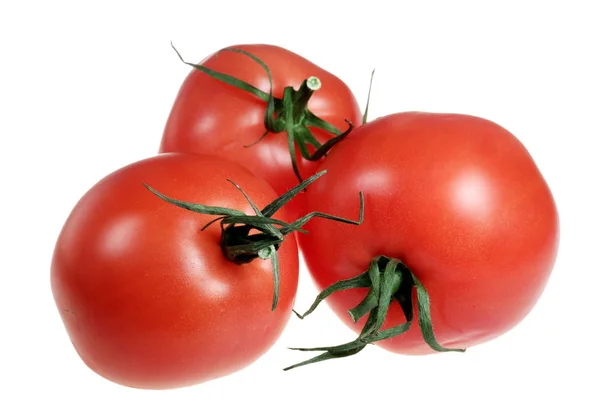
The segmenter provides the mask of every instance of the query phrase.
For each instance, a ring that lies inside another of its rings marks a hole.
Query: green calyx
[[[271,72],[267,65],[256,56],[244,50],[233,48],[226,48],[218,52],[220,53],[225,51],[242,54],[252,59],[264,69],[267,75],[270,87],[268,93],[230,75],[218,72],[199,64],[195,64],[185,61],[175,47],[171,45],[182,62],[220,81],[250,93],[266,103],[264,121],[265,133],[256,141],[245,147],[253,146],[259,143],[270,133],[276,133],[286,132],[288,137],[288,144],[293,170],[300,183],[303,180],[299,171],[296,158],[296,145],[303,159],[311,161],[317,161],[326,155],[332,147],[344,139],[353,128],[352,121],[346,120],[348,126],[347,130],[343,132],[328,122],[318,117],[308,109],[308,103],[313,93],[321,88],[321,81],[315,76],[307,77],[296,91],[292,86],[284,87],[283,97],[277,98],[273,96],[273,85]],[[315,138],[310,128],[323,130],[334,137],[322,144]],[[309,147],[313,149],[312,154]]]
[[[272,305],[272,311],[276,308],[278,302],[280,277],[278,251],[286,236],[293,232],[307,233],[302,227],[310,220],[315,217],[357,225],[362,224],[364,209],[364,199],[362,193],[359,193],[360,204],[358,221],[351,220],[319,212],[311,212],[291,223],[287,223],[271,217],[288,202],[305,188],[327,172],[321,171],[291,189],[273,201],[261,210],[252,201],[239,185],[228,179],[244,196],[255,215],[249,215],[239,210],[180,201],[162,194],[148,185],[144,184],[147,189],[166,202],[193,212],[217,217],[206,224],[201,230],[203,231],[214,223],[219,222],[221,227],[221,237],[220,244],[223,254],[227,260],[240,265],[252,262],[257,259],[266,260],[271,260],[274,280],[274,293]]]
[[[327,347],[307,348],[292,348],[292,350],[307,351],[322,351],[320,355],[288,367],[283,370],[290,370],[294,368],[322,361],[354,355],[361,351],[369,344],[401,335],[409,330],[414,320],[413,291],[416,291],[417,308],[418,314],[417,320],[424,340],[432,349],[438,352],[446,352],[451,351],[462,352],[466,349],[449,349],[440,345],[435,338],[431,319],[429,294],[423,285],[406,265],[396,259],[383,256],[378,256],[371,261],[367,271],[353,278],[337,282],[322,291],[307,312],[301,315],[294,311],[297,316],[302,319],[314,311],[321,302],[334,293],[353,288],[369,288],[368,292],[364,299],[355,307],[348,311],[354,323],[368,314],[366,322],[358,337],[353,341],[345,344]],[[399,303],[406,319],[406,323],[382,330],[390,305],[395,302]]]

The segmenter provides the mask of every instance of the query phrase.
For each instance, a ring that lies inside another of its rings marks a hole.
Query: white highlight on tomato
[[[464,212],[472,217],[477,217],[483,220],[487,219],[492,213],[491,209],[493,206],[492,202],[493,196],[490,191],[492,187],[489,183],[489,178],[481,171],[475,169],[464,172],[458,176],[452,189],[453,197],[454,202],[457,208],[457,213]]]
[[[126,215],[115,218],[106,228],[102,237],[99,241],[102,246],[103,251],[111,256],[118,257],[128,256],[128,252],[132,252],[130,251],[137,246],[136,242],[139,238],[139,232],[142,226],[140,219],[134,215],[130,216],[124,216]]]

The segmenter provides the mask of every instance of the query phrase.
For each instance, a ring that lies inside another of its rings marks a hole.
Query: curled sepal
[[[440,352],[456,351],[461,353],[465,349],[450,349],[444,347],[435,339],[431,317],[429,296],[426,289],[408,267],[399,260],[383,256],[377,256],[370,263],[368,270],[351,279],[339,281],[326,288],[318,295],[310,308],[302,315],[294,311],[297,316],[302,319],[314,311],[319,304],[328,297],[336,292],[356,288],[369,288],[368,292],[364,299],[355,307],[349,310],[349,314],[354,322],[369,314],[362,331],[354,341],[340,345],[327,347],[309,348],[291,348],[292,350],[307,351],[319,351],[324,352],[313,358],[285,368],[287,370],[314,363],[332,359],[350,356],[359,352],[369,344],[398,336],[408,331],[412,325],[414,317],[412,295],[416,290],[418,323],[420,327],[423,339],[433,350]],[[391,328],[382,329],[386,319],[389,307],[394,302],[398,302],[407,321]]]
[[[367,99],[365,109],[362,120],[362,123],[365,124],[368,122],[368,117],[369,107],[371,95],[372,86],[375,70],[374,68],[371,74],[369,86]]]
[[[294,310],[293,311],[298,318],[302,319],[315,310],[321,302],[325,300],[328,296],[338,291],[353,288],[366,288],[370,286],[370,282],[366,273],[364,273],[353,278],[346,280],[339,281],[332,285],[328,287],[319,294],[312,305],[304,314],[300,314]],[[298,350],[304,350],[302,349],[295,349]]]
[[[171,46],[176,53],[178,57],[183,63],[196,69],[220,81],[245,91],[254,95],[258,98],[266,102],[272,101],[272,96],[255,87],[250,84],[230,75],[213,70],[203,65],[191,63],[186,61],[171,42]],[[270,72],[268,72],[268,76],[270,80]]]
[[[290,348],[291,350],[304,351],[320,351],[324,352],[317,356],[302,362],[284,368],[285,371],[300,367],[306,365],[324,361],[327,360],[351,356],[358,353],[364,349],[367,344],[359,340],[357,340],[346,344],[333,347],[319,348]]]
[[[319,146],[315,146],[316,150],[313,154],[307,156],[306,159],[313,161],[317,161],[324,157],[332,148],[348,136],[348,134],[355,128],[352,122],[346,119],[344,121],[348,124],[348,128],[345,131],[338,134],[338,135],[324,143]]]
[[[227,179],[242,194],[255,214],[249,215],[241,211],[224,207],[210,206],[182,201],[165,195],[148,185],[144,184],[147,189],[167,203],[197,213],[207,215],[218,216],[202,227],[202,231],[211,225],[218,222],[221,228],[220,246],[226,259],[237,264],[247,264],[257,259],[266,260],[271,260],[273,273],[274,291],[272,306],[274,311],[278,303],[280,279],[278,250],[284,241],[286,236],[293,232],[307,233],[301,227],[314,217],[320,217],[325,219],[358,225],[362,223],[364,212],[364,198],[359,192],[359,221],[352,220],[318,212],[310,213],[291,223],[285,222],[271,217],[289,201],[306,187],[327,172],[321,171],[291,189],[277,198],[261,210],[255,205],[251,199],[237,183]]]
[[[456,351],[457,352],[464,352],[466,349],[452,349],[446,348],[440,345],[435,338],[430,313],[430,302],[428,293],[422,283],[412,274],[412,277],[417,294],[417,301],[419,313],[418,318],[419,324],[423,338],[430,347],[434,350],[440,352]]]

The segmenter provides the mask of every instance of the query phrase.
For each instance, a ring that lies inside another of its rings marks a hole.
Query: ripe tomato
[[[87,365],[105,378],[127,386],[155,389],[173,388],[195,384],[229,374],[247,366],[268,350],[280,335],[289,318],[296,293],[298,276],[298,255],[295,237],[291,236],[280,245],[278,252],[280,276],[279,301],[276,309],[272,312],[273,280],[271,261],[258,259],[241,265],[228,261],[221,250],[221,228],[217,224],[200,231],[214,216],[195,213],[165,202],[144,187],[144,183],[171,197],[190,202],[235,209],[250,214],[254,213],[242,193],[226,180],[234,180],[260,208],[275,199],[276,195],[268,183],[236,164],[216,157],[174,153],[160,155],[131,164],[107,176],[91,188],[74,207],[59,236],[52,261],[51,276],[52,289],[58,309],[74,347]],[[287,213],[282,208],[275,217],[287,222]]]
[[[368,268],[371,260],[380,255],[402,261],[429,293],[431,321],[437,342],[445,349],[462,349],[494,339],[515,326],[528,314],[542,293],[553,268],[559,244],[559,223],[557,210],[550,189],[531,156],[521,142],[505,129],[490,121],[469,115],[407,112],[387,116],[368,123],[355,130],[331,152],[320,168],[328,171],[328,175],[308,188],[306,204],[310,211],[325,209],[347,217],[356,211],[354,192],[363,191],[365,200],[364,222],[359,228],[317,220],[308,225],[308,234],[300,236],[299,241],[309,270],[320,290],[361,273]],[[355,323],[347,311],[360,303],[367,294],[366,288],[354,288],[336,292],[327,298],[329,304],[342,321],[358,332],[365,324],[366,316]],[[407,332],[375,343],[390,351],[407,354],[434,354],[415,323]],[[403,300],[395,294],[382,329],[407,323],[407,314],[400,306],[411,305],[408,315],[417,315],[414,284]]]
[[[264,119],[266,110],[266,103],[252,94],[218,80],[196,69],[192,69],[180,88],[166,123],[159,152],[183,152],[217,154],[242,165],[268,181],[279,195],[299,183],[292,166],[287,132],[270,133],[259,143],[249,146],[259,140],[265,131]],[[355,98],[347,85],[337,77],[297,54],[277,46],[260,44],[256,45],[238,45],[230,48],[245,51],[255,56],[265,63],[272,73],[273,96],[283,98],[284,88],[290,86],[298,90],[305,79],[315,76],[321,81],[321,88],[308,100],[308,110],[341,131],[345,131],[348,127],[345,118],[357,126],[361,123],[361,112]],[[269,93],[269,80],[266,70],[244,54],[223,50],[206,58],[200,63],[205,67],[232,76],[248,83],[265,92]],[[315,174],[319,163],[301,157],[299,146],[295,144],[295,157],[299,172],[303,179]],[[307,127],[306,104],[300,105],[294,112],[293,123],[296,139],[301,138]],[[318,142],[323,143],[336,135],[319,128],[308,127]],[[298,216],[303,198],[301,194],[286,207],[293,218]],[[310,142],[307,147],[314,150]]]

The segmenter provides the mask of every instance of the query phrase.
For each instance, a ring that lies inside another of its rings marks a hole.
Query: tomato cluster
[[[320,292],[302,319],[324,300],[358,336],[352,342],[318,349],[319,355],[287,368],[353,355],[372,343],[395,353],[412,354],[458,351],[494,339],[517,325],[531,310],[542,293],[553,268],[559,245],[559,216],[550,188],[523,144],[505,128],[473,115],[408,112],[392,114],[370,121],[364,120],[354,95],[342,80],[295,53],[273,45],[238,45],[224,49],[191,66],[169,114],[157,155],[129,164],[103,178],[80,199],[68,217],[57,239],[51,266],[52,293],[69,336],[79,356],[93,371],[114,382],[136,388],[163,389],[193,385],[230,374],[250,365],[274,345],[292,315],[298,285],[299,249]]]

